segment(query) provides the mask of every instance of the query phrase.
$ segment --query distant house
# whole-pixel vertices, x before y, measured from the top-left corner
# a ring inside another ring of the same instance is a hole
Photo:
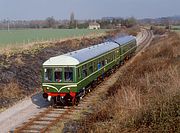
[[[94,23],[89,23],[89,29],[100,29],[100,24],[96,22],[92,22]]]
[[[121,28],[122,25],[121,24],[117,24],[116,27],[117,28]]]

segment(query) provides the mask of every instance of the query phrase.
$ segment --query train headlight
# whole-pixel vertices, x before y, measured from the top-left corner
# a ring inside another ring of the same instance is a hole
[[[45,88],[48,90],[49,90],[49,87]]]
[[[66,88],[69,90],[70,90],[70,88]]]

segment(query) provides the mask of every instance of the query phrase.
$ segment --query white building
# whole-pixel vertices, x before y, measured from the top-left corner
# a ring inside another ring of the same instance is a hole
[[[89,23],[89,29],[100,29],[100,24],[96,22],[92,22],[94,23]]]

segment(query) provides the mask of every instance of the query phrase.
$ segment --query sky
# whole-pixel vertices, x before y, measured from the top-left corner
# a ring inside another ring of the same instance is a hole
[[[46,19],[48,17],[52,16],[56,19],[69,19],[72,11],[75,15],[75,19],[96,19],[104,17],[122,17],[126,18],[128,17],[132,17],[132,16],[139,19],[144,18],[155,18],[169,16],[180,15],[180,0],[0,0],[0,19],[24,20]]]

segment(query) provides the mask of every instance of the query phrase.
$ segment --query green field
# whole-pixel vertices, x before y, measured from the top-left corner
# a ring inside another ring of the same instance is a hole
[[[175,25],[171,25],[171,28],[174,29],[180,30],[180,25],[176,26]],[[166,28],[166,26],[158,26],[156,27],[162,28]]]
[[[178,32],[179,36],[180,34],[180,26],[172,26],[172,30]]]
[[[172,26],[173,29],[177,29],[180,30],[180,26]]]
[[[20,30],[8,30],[10,31],[4,30],[0,30],[0,47],[3,47],[17,45],[22,45],[27,44],[33,42],[51,41],[74,37],[84,36],[95,33],[102,33],[106,31],[107,30],[100,29],[102,30],[98,30],[80,29],[24,29]]]

